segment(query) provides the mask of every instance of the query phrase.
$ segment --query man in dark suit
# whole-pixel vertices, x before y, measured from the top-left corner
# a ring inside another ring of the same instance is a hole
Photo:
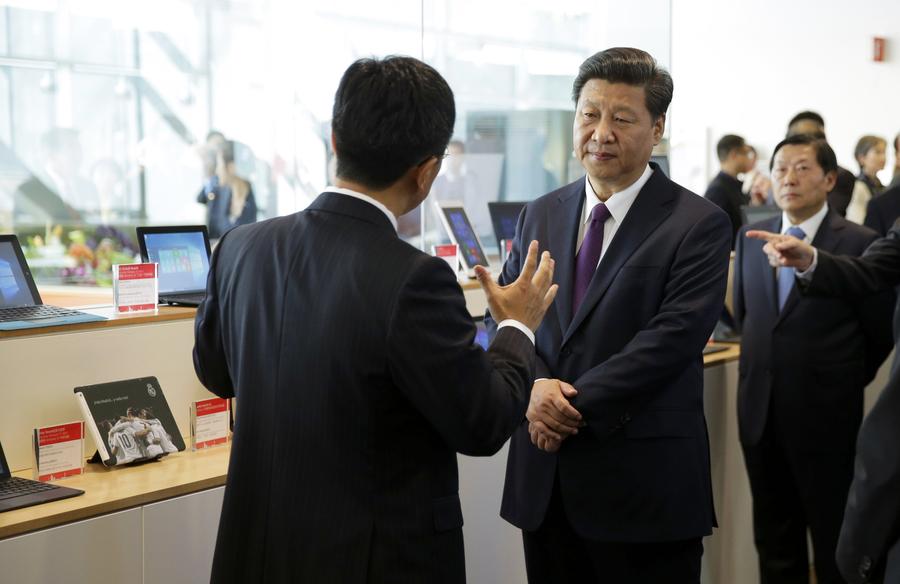
[[[852,198],[852,194],[856,180],[854,174],[849,170],[839,166],[837,172],[835,183],[828,195],[827,200],[830,209],[842,217],[846,216],[846,211]],[[821,115],[812,111],[802,111],[795,115],[789,122],[786,137],[802,134],[820,135],[825,140],[825,122]]]
[[[900,438],[900,369],[895,357],[890,380],[861,427],[858,438],[854,476],[847,502],[837,550],[838,567],[849,583],[882,582],[892,583],[900,580],[900,450],[894,447]],[[859,296],[878,292],[900,284],[900,221],[897,221],[885,237],[874,242],[860,258],[832,255],[796,238],[762,231],[750,231],[747,236],[767,241],[764,247],[771,265],[791,267],[799,271],[797,279],[805,294],[818,295]],[[895,312],[895,340],[899,331]]]
[[[742,237],[738,239],[734,268],[734,311],[742,332],[738,410],[740,436],[753,496],[753,523],[762,583],[808,583],[807,529],[812,536],[817,580],[820,584],[843,583],[833,558],[853,470],[854,448],[863,410],[864,390],[893,346],[890,322],[894,299],[890,290],[870,298],[803,298],[794,286],[794,270],[786,268],[776,271],[770,266],[761,241]],[[849,222],[829,209],[825,200],[835,181],[837,165],[834,152],[823,139],[800,133],[777,144],[770,166],[775,199],[784,214],[748,227],[779,233],[789,233],[831,253],[858,255],[878,236],[868,229]]]
[[[741,206],[749,204],[750,197],[742,192],[743,183],[737,178],[739,174],[746,173],[753,169],[754,158],[750,156],[751,150],[742,137],[735,135],[724,135],[717,144],[717,156],[720,162],[720,171],[713,179],[708,186],[704,196],[725,211],[731,221],[732,227],[732,248],[734,248],[737,231],[747,221]]]
[[[882,236],[886,235],[894,223],[900,216],[900,185],[888,189],[871,199],[868,204],[864,224],[877,232]]]
[[[714,519],[703,396],[702,350],[722,309],[732,231],[726,215],[713,204],[670,181],[650,159],[653,146],[661,140],[672,91],[672,78],[643,50],[616,47],[599,53],[583,62],[573,88],[576,110],[573,136],[575,156],[581,161],[587,176],[529,203],[520,216],[513,249],[499,280],[513,282],[522,270],[522,249],[535,237],[556,257],[559,296],[537,334],[537,376],[526,418],[511,440],[501,516],[522,529],[529,582],[699,583],[702,537],[711,533]]]
[[[443,260],[428,255],[398,239],[395,219],[424,201],[439,170],[453,130],[455,113],[452,91],[441,76],[429,66],[408,56],[358,60],[344,74],[335,97],[331,137],[337,159],[337,182],[301,213],[236,228],[223,236],[212,259],[206,299],[197,313],[194,364],[201,382],[221,397],[236,397],[238,414],[212,572],[212,582],[404,583],[465,581],[456,452],[484,456],[496,452],[523,418],[534,374],[533,334],[556,292],[548,253],[537,267],[537,242],[531,244],[522,278],[501,289],[483,268],[477,270],[491,310],[503,315],[503,325],[487,353],[473,344],[476,332],[455,275]]]

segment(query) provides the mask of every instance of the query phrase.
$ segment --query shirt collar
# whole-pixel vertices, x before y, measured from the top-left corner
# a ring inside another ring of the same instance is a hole
[[[385,205],[368,195],[349,189],[332,186],[328,186],[325,191],[349,196],[366,202],[374,206],[384,213],[397,233],[398,230],[398,224],[397,219],[394,215]]]
[[[605,203],[612,217],[617,223],[621,223],[640,191],[649,179],[653,172],[652,168],[648,164],[641,176],[633,183],[621,191],[615,193],[609,197]],[[589,222],[592,209],[597,204],[601,202],[591,186],[587,176],[585,178],[585,204],[583,210],[582,219],[583,225]]]
[[[813,241],[829,209],[827,201],[820,210],[811,217],[796,226],[800,228],[806,235],[804,241],[808,243]],[[789,228],[793,226],[790,221],[786,213],[782,212],[782,221],[781,234],[785,234]]]

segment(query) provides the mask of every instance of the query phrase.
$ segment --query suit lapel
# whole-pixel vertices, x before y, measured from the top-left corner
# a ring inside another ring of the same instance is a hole
[[[654,173],[639,193],[605,253],[592,279],[582,303],[565,332],[563,342],[564,344],[583,322],[592,309],[601,299],[626,261],[640,246],[647,236],[655,230],[670,214],[670,206],[674,198],[674,185],[656,168]]]
[[[548,210],[548,244],[550,253],[555,260],[555,282],[560,286],[555,301],[562,334],[572,318],[572,299],[574,280],[574,267],[575,249],[584,200],[585,185],[584,181],[577,181],[565,192],[560,194],[556,204]]]
[[[814,247],[829,252],[835,251],[841,239],[841,231],[843,227],[838,220],[838,216],[829,210],[822,222],[811,244]],[[800,293],[795,285],[790,292],[776,322],[776,326],[796,307],[801,298]]]
[[[762,274],[762,287],[768,299],[768,305],[777,319],[779,314],[778,297],[778,286],[777,273],[776,269],[769,264],[767,255],[762,251],[763,243],[760,241],[757,247],[758,253],[757,259],[760,273]],[[773,233],[781,233],[781,217],[780,215],[762,228]]]

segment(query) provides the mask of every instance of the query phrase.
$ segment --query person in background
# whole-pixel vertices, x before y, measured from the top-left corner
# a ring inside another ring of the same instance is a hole
[[[894,223],[900,218],[900,181],[898,184],[885,190],[879,195],[872,198],[868,203],[865,216],[864,225],[874,230],[882,236],[886,236]]]
[[[872,198],[882,193],[885,188],[876,174],[885,167],[886,157],[886,140],[878,136],[866,135],[859,139],[854,152],[854,156],[860,167],[860,172],[856,179],[851,201],[847,209],[846,218],[858,224],[864,224],[868,203]]]
[[[252,188],[249,182],[236,174],[234,160],[234,141],[226,140],[219,145],[216,152],[216,186],[208,197],[209,216],[208,221],[210,238],[217,239],[236,226],[257,222],[257,207]]]
[[[828,194],[828,202],[829,208],[842,216],[846,215],[847,208],[851,200],[855,181],[854,175],[848,170],[838,165],[837,177],[834,187]],[[821,115],[812,111],[804,111],[795,115],[789,122],[786,137],[798,134],[819,134],[827,140],[825,136],[825,122]]]
[[[735,135],[725,135],[718,141],[716,150],[720,165],[720,171],[710,183],[704,196],[721,208],[728,215],[732,225],[732,250],[738,230],[747,221],[741,207],[750,203],[750,197],[742,192],[743,183],[737,176],[752,171],[756,159],[750,155],[750,148],[742,137]]]
[[[834,557],[847,494],[853,474],[854,447],[863,411],[864,390],[893,346],[890,318],[895,298],[890,290],[873,297],[819,298],[801,296],[795,288],[793,269],[772,270],[761,242],[739,236],[734,265],[734,312],[742,333],[738,397],[738,427],[753,499],[753,526],[762,582],[808,582],[807,530],[811,535],[818,584],[842,584]],[[742,229],[758,229],[795,235],[829,252],[859,256],[878,235],[872,231],[852,223],[829,210],[825,199],[835,180],[837,164],[833,150],[825,141],[807,133],[784,139],[775,149],[771,167],[775,199],[783,214]]]
[[[893,173],[891,182],[888,186],[891,188],[900,186],[900,132],[895,137],[893,142],[895,154]]]
[[[900,440],[900,359],[895,358],[889,381],[863,423],[858,435],[853,483],[851,484],[836,554],[841,572],[849,584],[880,582],[892,584],[900,581],[900,504],[900,450],[896,446]],[[900,222],[896,222],[885,237],[870,245],[861,257],[835,256],[795,237],[762,231],[749,231],[746,236],[767,241],[763,248],[773,267],[789,267],[796,270],[798,284],[803,293],[811,295],[858,296],[875,293],[900,285]],[[895,312],[894,337],[900,339],[900,320]]]

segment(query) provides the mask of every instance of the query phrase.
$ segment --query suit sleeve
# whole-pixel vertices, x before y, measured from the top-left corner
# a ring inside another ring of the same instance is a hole
[[[390,373],[395,382],[415,407],[431,424],[450,447],[466,455],[492,455],[501,447],[524,418],[534,375],[534,346],[525,334],[513,327],[505,327],[498,331],[487,353],[474,343],[475,329],[454,274],[441,259],[425,256],[412,271],[399,293],[390,323],[387,341]]]
[[[572,403],[585,417],[595,432],[604,436],[609,430],[605,425],[617,408],[611,408],[610,403],[631,404],[649,397],[701,358],[702,351],[722,310],[727,282],[727,270],[730,253],[731,231],[726,214],[717,212],[709,214],[693,225],[683,238],[670,269],[665,287],[665,294],[657,313],[620,352],[587,371],[572,384],[579,392]]]
[[[890,231],[886,237],[876,240],[864,253],[861,257],[835,256],[821,250],[818,251],[818,263],[811,280],[804,287],[804,292],[812,295],[862,296],[880,291],[900,284],[900,221]]]
[[[507,285],[515,281],[518,277],[524,260],[522,253],[523,246],[522,237],[523,227],[528,207],[526,206],[519,216],[511,251],[501,271],[498,281],[500,285]],[[535,378],[554,378],[544,360],[536,353],[535,358]],[[488,310],[486,310],[484,320],[491,342],[497,332],[497,324]]]
[[[193,351],[194,368],[200,382],[209,390],[220,397],[227,398],[234,397],[233,383],[227,366],[223,344],[221,316],[219,308],[218,293],[216,286],[216,275],[218,260],[222,252],[226,239],[224,234],[212,256],[205,297],[198,308],[195,319],[195,345]]]
[[[894,288],[886,288],[874,294],[861,298],[855,302],[859,320],[866,341],[866,385],[873,380],[881,365],[891,352],[894,344],[892,325],[892,316],[895,308],[896,296]],[[878,239],[873,235],[871,242]]]
[[[900,443],[900,376],[895,374],[864,421],[858,437],[854,478],[850,488],[836,554],[837,563],[846,580],[853,584],[868,582],[867,575],[883,569],[884,558],[892,544],[896,543],[900,534],[900,475],[900,456],[894,446]]]

